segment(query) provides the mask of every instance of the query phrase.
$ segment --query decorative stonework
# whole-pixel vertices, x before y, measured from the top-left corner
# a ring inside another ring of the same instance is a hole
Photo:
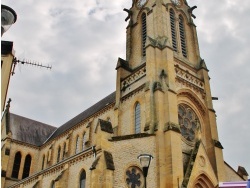
[[[196,106],[203,116],[204,115],[205,115],[206,112],[204,108],[201,104],[197,99],[197,98],[193,96],[193,95],[188,92],[183,92],[177,95],[179,96],[183,96],[189,98]]]
[[[127,187],[132,188],[139,188],[143,187],[143,175],[141,169],[137,168],[139,167],[131,166],[133,167],[129,167],[126,171],[126,181]]]
[[[124,91],[131,85],[142,78],[142,77],[146,76],[146,66],[143,66],[142,68],[133,73],[128,77],[124,79],[121,83],[121,90]]]
[[[182,69],[177,66],[175,68],[176,76],[176,80],[182,83],[186,86],[190,88],[194,88],[194,89],[204,92],[204,85],[203,81],[191,74],[189,72]]]
[[[171,130],[176,132],[179,133],[180,133],[180,126],[179,125],[172,122],[169,122],[165,124],[164,128],[164,132]]]
[[[204,167],[206,164],[205,158],[203,156],[199,156],[199,160],[198,158],[199,162],[199,165],[202,167]]]
[[[189,142],[194,142],[197,136],[197,130],[199,130],[200,126],[199,128],[200,123],[198,118],[193,109],[188,106],[184,104],[179,104],[178,107],[178,117],[181,133],[184,138]]]
[[[138,88],[129,93],[121,98],[121,102],[123,103],[128,100],[132,98],[134,96],[142,91],[143,91],[143,90],[145,86],[145,84],[142,85]]]
[[[167,48],[167,42],[168,38],[165,36],[158,36],[158,37],[154,39],[148,36],[149,41],[151,46],[153,46],[153,47],[161,49],[161,50],[165,48],[166,46]]]

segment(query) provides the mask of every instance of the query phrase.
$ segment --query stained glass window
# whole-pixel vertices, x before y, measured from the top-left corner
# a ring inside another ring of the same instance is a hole
[[[141,121],[140,108],[140,104],[138,103],[136,103],[135,110],[135,134],[137,134],[141,132],[141,125],[140,127]]]
[[[80,188],[85,188],[86,180],[86,173],[84,169],[81,173],[80,178]]]
[[[193,141],[195,140],[196,136],[197,123],[199,123],[200,124],[197,116],[193,110],[188,106],[184,104],[180,104],[178,107],[178,118],[180,126],[182,136],[187,140],[192,142]]]

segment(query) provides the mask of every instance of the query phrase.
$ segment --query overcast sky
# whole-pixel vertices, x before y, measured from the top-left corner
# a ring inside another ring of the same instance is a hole
[[[52,70],[24,65],[18,65],[15,70],[15,75],[11,77],[8,97],[12,99],[10,112],[58,127],[115,90],[116,74],[115,68],[118,57],[125,59],[125,40],[127,24],[124,20],[127,15],[122,8],[130,8],[132,0],[62,0],[58,1],[44,0],[27,0],[23,1],[11,0],[2,0],[2,4],[12,7],[18,15],[17,22],[3,35],[2,40],[14,41],[14,48],[16,52],[16,57],[21,60],[26,59],[41,63],[45,65],[52,65]],[[250,52],[250,0],[211,0],[207,1],[199,0],[189,0],[189,6],[199,6],[193,11],[197,17],[194,21],[197,27],[200,47],[201,57],[205,59],[211,79],[212,96],[219,97],[219,101],[214,101],[214,108],[217,114],[217,121],[220,140],[224,148],[224,158],[235,170],[240,165],[244,166],[250,175],[250,123],[249,119],[250,115],[250,64],[249,60]]]

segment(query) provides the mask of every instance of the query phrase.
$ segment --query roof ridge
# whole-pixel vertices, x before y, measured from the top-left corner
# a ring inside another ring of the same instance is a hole
[[[48,142],[58,136],[65,132],[79,123],[102,109],[108,104],[115,102],[115,96],[116,92],[115,91],[113,92],[97,102],[93,105],[88,108],[71,119],[59,127],[52,133],[44,144]]]

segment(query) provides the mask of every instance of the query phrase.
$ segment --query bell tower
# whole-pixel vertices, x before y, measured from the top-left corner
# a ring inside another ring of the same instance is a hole
[[[145,106],[145,111],[144,115],[145,122],[141,131],[151,134],[155,134],[156,138],[157,161],[159,174],[158,178],[158,187],[195,187],[198,176],[201,175],[206,177],[208,186],[211,185],[216,186],[216,182],[224,180],[224,163],[222,150],[223,148],[219,142],[216,121],[216,117],[212,102],[208,71],[205,62],[200,56],[196,27],[193,21],[194,16],[193,11],[197,6],[190,7],[186,0],[133,0],[131,9],[124,9],[128,14],[127,20],[128,22],[127,31],[126,54],[126,61],[119,58],[116,69],[117,73],[116,108],[119,109],[121,105],[121,101],[132,93],[143,89],[144,93],[141,99]],[[207,166],[209,172],[204,175],[198,173],[199,169],[195,169],[193,165],[199,160],[204,160]],[[197,177],[193,177],[195,173]]]

